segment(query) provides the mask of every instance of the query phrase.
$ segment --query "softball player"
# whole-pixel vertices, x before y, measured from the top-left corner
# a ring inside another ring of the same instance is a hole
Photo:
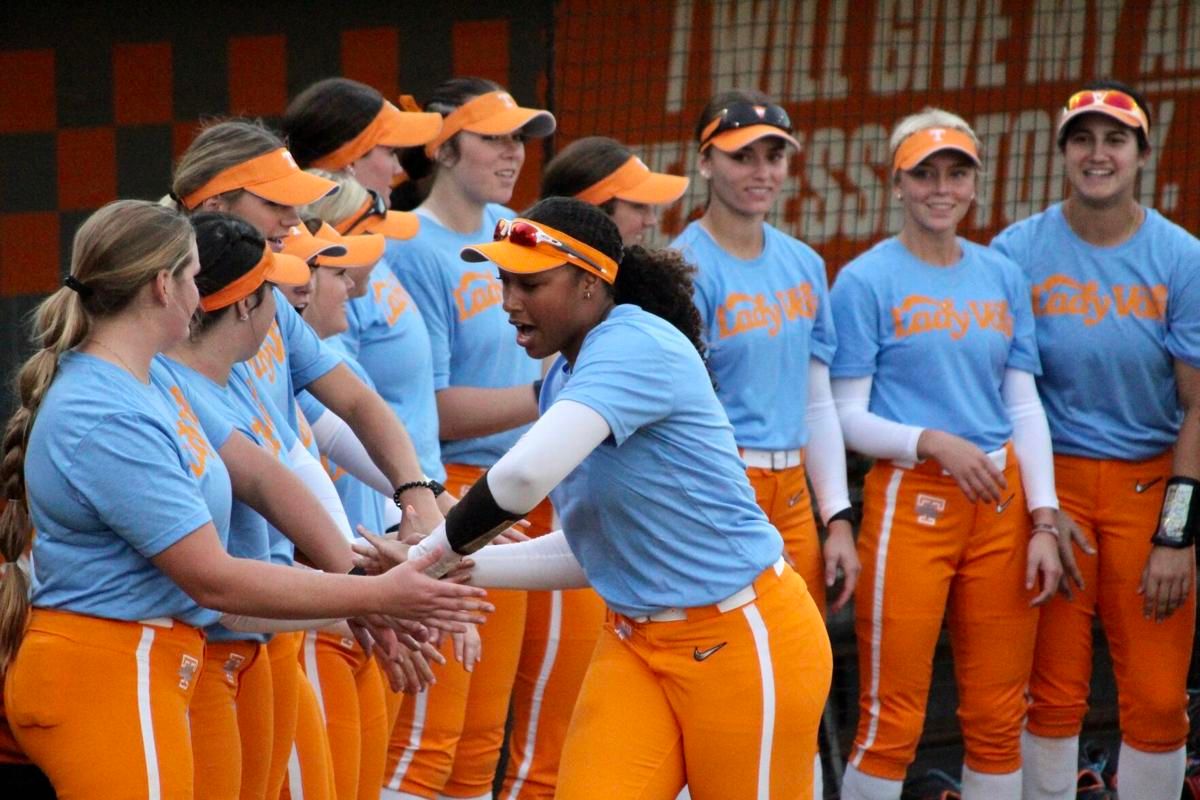
[[[512,700],[512,733],[501,798],[553,798],[562,749],[581,685],[604,622],[604,602],[590,589],[529,592],[524,637]],[[657,205],[676,201],[687,186],[687,178],[653,173],[623,145],[607,137],[588,137],[569,144],[547,164],[542,181],[541,197],[575,196],[600,208],[618,225],[625,247],[641,242],[645,233],[657,224]]]
[[[545,111],[519,107],[509,94],[491,81],[461,77],[436,88],[425,108],[445,116],[439,135],[423,147],[406,150],[400,162],[413,179],[433,173],[429,197],[415,210],[421,220],[420,231],[411,240],[397,244],[389,264],[420,310],[432,345],[434,382],[447,490],[458,496],[513,444],[537,414],[535,384],[542,368],[506,339],[507,318],[500,306],[500,286],[493,272],[457,260],[458,248],[490,235],[498,219],[509,213],[501,204],[510,198],[524,160],[525,138],[547,136],[555,129],[554,117]],[[405,698],[391,742],[385,797],[398,798],[425,797],[490,798],[524,632],[526,598],[522,592],[494,594],[498,612],[481,631],[485,656],[471,673],[453,666],[437,673],[438,682],[428,693]],[[530,519],[535,534],[549,529],[550,511],[547,503]]]
[[[450,543],[459,553],[474,550],[552,490],[570,548],[559,535],[477,552],[480,557],[505,559],[543,588],[592,584],[609,605],[608,617],[581,692],[559,769],[557,796],[563,798],[675,798],[685,782],[700,797],[812,798],[812,755],[830,678],[831,654],[821,619],[801,580],[781,559],[782,541],[756,504],[736,451],[732,428],[712,389],[702,357],[701,325],[691,300],[690,269],[673,251],[623,250],[618,229],[604,213],[575,199],[553,198],[538,202],[525,218],[501,224],[494,242],[463,249],[468,262],[492,261],[501,269],[505,307],[517,329],[517,342],[535,359],[561,352],[542,389],[542,418],[470,491],[415,554]]]
[[[260,125],[232,119],[203,129],[176,165],[171,197],[187,210],[227,211],[252,223],[277,249],[292,227],[301,224],[295,209],[338,190],[335,183],[301,171],[278,137]],[[328,352],[287,303],[277,303],[277,318],[263,346],[250,363],[263,388],[288,415],[292,427],[300,434],[293,393],[305,387],[349,424],[393,486],[405,487],[403,502],[413,505],[427,522],[440,519],[432,488],[426,484],[408,434],[378,395],[367,388],[333,353]]]
[[[1030,282],[1043,372],[1038,382],[1052,436],[1058,495],[1074,538],[1063,536],[1063,560],[1077,586],[1072,598],[1057,597],[1042,609],[1030,692],[1032,700],[1023,740],[1026,800],[1074,797],[1079,732],[1087,707],[1092,660],[1092,621],[1099,614],[1108,641],[1117,681],[1122,736],[1118,781],[1122,797],[1176,797],[1183,782],[1188,726],[1185,689],[1195,625],[1194,540],[1198,519],[1193,491],[1200,477],[1200,248],[1196,238],[1137,201],[1136,185],[1150,148],[1150,116],[1144,98],[1122,83],[1104,82],[1086,86],[1069,98],[1059,121],[1058,140],[1071,190],[1067,200],[1003,231],[992,245],[1021,265]]]
[[[1027,285],[1016,264],[955,234],[973,199],[980,162],[976,136],[961,118],[935,108],[902,119],[892,134],[893,192],[905,210],[902,231],[855,259],[840,272],[830,296],[839,343],[831,368],[833,391],[848,446],[878,460],[866,479],[859,553],[863,566],[856,617],[861,679],[859,726],[841,794],[847,800],[896,800],[922,728],[936,642],[945,616],[950,627],[965,749],[964,800],[1020,798],[1020,735],[1039,605],[1056,590],[1061,572],[1056,545],[1054,480],[1046,423],[1033,380],[1039,366]]]
[[[329,172],[316,172],[338,183],[341,190],[308,207],[306,211],[320,217],[344,234],[381,233],[389,239],[386,256],[365,278],[367,285],[365,296],[353,295],[347,310],[348,328],[340,337],[350,354],[362,365],[380,393],[409,431],[425,474],[438,482],[445,480],[438,438],[438,422],[433,386],[432,352],[422,315],[388,264],[395,260],[398,246],[391,242],[413,238],[420,226],[416,215],[387,210],[393,179],[403,174],[396,156],[397,148],[426,145],[442,130],[441,114],[398,110],[371,87],[347,79],[334,78],[315,83],[292,101],[281,123],[300,165]]]
[[[41,349],[21,368],[22,404],[5,429],[3,476],[8,498],[0,533],[5,560],[15,561],[36,525],[31,620],[21,637],[28,588],[19,571],[6,570],[3,589],[10,601],[5,621],[6,706],[17,742],[50,779],[60,796],[104,797],[191,796],[194,772],[186,716],[203,658],[203,637],[197,626],[215,623],[221,611],[267,617],[350,616],[376,609],[453,618],[479,604],[465,588],[429,582],[411,568],[374,583],[348,576],[305,574],[228,556],[223,547],[232,503],[228,473],[186,402],[171,406],[149,380],[153,355],[185,339],[199,297],[194,281],[198,269],[192,228],[184,217],[159,205],[121,200],[97,211],[77,232],[67,284],[40,305],[34,332]],[[136,502],[152,492],[154,504]]]
[[[786,112],[761,93],[735,90],[713,97],[697,123],[700,174],[709,184],[709,201],[704,214],[671,243],[697,268],[695,301],[704,321],[719,398],[729,414],[759,504],[784,537],[786,552],[822,611],[825,607],[825,585],[832,585],[840,568],[847,578],[832,610],[841,609],[853,592],[859,568],[854,550],[842,435],[829,391],[828,366],[836,346],[823,261],[812,249],[764,222],[787,175],[788,147],[797,147]],[[807,487],[808,461],[828,534],[822,553]]]

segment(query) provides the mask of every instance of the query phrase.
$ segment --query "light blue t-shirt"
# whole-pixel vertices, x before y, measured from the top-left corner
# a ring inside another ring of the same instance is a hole
[[[790,450],[805,447],[809,437],[806,415],[809,364],[811,357],[830,364],[836,347],[824,262],[810,247],[764,223],[764,247],[757,259],[743,260],[727,254],[698,222],[692,222],[672,244],[696,269],[694,300],[705,326],[709,366],[716,379],[718,396],[729,415],[739,446],[767,450]]]
[[[245,364],[236,364],[226,384],[222,386],[188,366],[161,354],[156,358],[153,379],[162,388],[171,391],[177,387],[187,398],[206,433],[219,452],[230,434],[219,434],[231,426],[287,466],[287,453],[297,437],[287,427],[281,412],[268,410],[269,399],[258,394]],[[231,556],[266,562],[271,561],[272,528],[257,511],[235,497],[232,505],[227,549]],[[205,629],[211,641],[268,641],[268,634],[237,633],[216,624]]]
[[[605,419],[613,433],[550,493],[569,544],[595,589],[614,610],[634,617],[673,607],[696,607],[716,603],[749,584],[782,554],[782,539],[757,505],[737,450],[731,425],[713,390],[706,367],[688,339],[667,322],[633,305],[619,305],[587,335],[572,369],[561,356],[545,379],[540,400],[543,411],[560,399],[587,405]]]
[[[37,413],[26,452],[25,469],[31,517],[37,532],[33,546],[33,605],[118,620],[170,617],[195,626],[211,624],[220,614],[200,607],[149,560],[211,520],[224,544],[228,532],[232,494],[228,473],[183,395],[165,395],[153,383],[143,384],[121,368],[87,354],[70,351],[60,358],[58,372]]]
[[[839,343],[830,371],[833,378],[873,377],[869,410],[887,420],[954,433],[988,452],[1002,446],[1011,436],[1012,426],[1000,394],[1006,368],[1040,374],[1027,282],[1017,266],[998,252],[959,238],[963,258],[948,267],[932,266],[914,257],[897,238],[886,239],[853,260],[837,276],[830,295]]]
[[[313,330],[290,305],[284,295],[277,289],[273,289],[276,308],[275,317],[258,352],[246,362],[257,385],[286,416],[289,428],[299,435],[300,431],[294,399],[295,393],[335,368],[340,359],[324,345]]]
[[[381,534],[386,526],[384,505],[391,501],[353,476],[322,453],[318,459],[329,475],[340,498],[352,530],[357,532],[357,525],[361,524],[374,533]],[[336,352],[353,372],[369,386],[375,389],[371,379],[364,369],[346,350],[346,343],[336,337],[325,340],[332,351]],[[297,398],[303,416],[312,423],[328,410],[307,391],[302,391]]]
[[[431,343],[421,313],[388,264],[403,255],[398,251],[400,243],[389,239],[385,256],[372,269],[366,295],[347,303],[348,330],[339,337],[348,351],[372,379],[376,389],[403,423],[414,445],[424,474],[439,481],[445,480],[438,435],[438,418],[434,387]]]
[[[1183,416],[1177,396],[1173,359],[1200,368],[1200,241],[1150,208],[1142,225],[1127,241],[1114,247],[1094,247],[1076,236],[1065,220],[1059,203],[1040,213],[1011,226],[995,238],[991,245],[1015,261],[1029,278],[1043,371],[1038,384],[1056,452],[1102,459],[1144,460],[1174,445]]]
[[[497,219],[516,217],[513,211],[493,203],[485,207],[480,229],[466,235],[449,230],[430,217],[422,216],[420,231],[413,239],[396,242],[390,265],[418,305],[426,325],[432,349],[435,392],[453,386],[504,388],[534,382],[541,374],[540,362],[530,358],[516,342],[515,331],[502,307],[501,287],[495,265],[463,262],[458,254],[463,246],[491,241]],[[528,426],[477,438],[442,442],[443,462],[489,467],[512,447]]]

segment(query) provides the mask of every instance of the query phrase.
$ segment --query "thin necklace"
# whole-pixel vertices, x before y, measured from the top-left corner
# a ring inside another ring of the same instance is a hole
[[[139,373],[130,366],[122,357],[119,353],[99,340],[92,338],[88,342],[105,350],[114,356],[126,370],[132,374],[136,378],[140,378]]]

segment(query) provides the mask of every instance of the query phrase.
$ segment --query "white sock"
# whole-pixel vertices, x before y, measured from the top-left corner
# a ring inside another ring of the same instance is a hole
[[[845,771],[841,791],[841,800],[899,800],[902,789],[902,781],[886,779],[872,776],[862,772],[852,765],[848,765]]]
[[[1022,774],[1022,788],[1024,800],[1074,800],[1076,796],[1079,750],[1079,736],[1057,738],[1041,737],[1023,729],[1021,739],[1021,747],[1023,763]]]
[[[993,774],[976,772],[964,765],[961,784],[963,800],[1022,800],[1022,770],[1001,774]]]
[[[814,758],[813,785],[813,797],[817,800],[823,800],[824,796],[823,783],[823,769],[819,751]]]
[[[1119,753],[1118,766],[1118,789],[1122,798],[1154,800],[1161,798],[1172,800],[1178,796],[1185,776],[1186,764],[1185,748],[1163,753],[1150,753],[1138,750],[1122,742]]]
[[[437,800],[492,800],[493,794],[490,791],[477,797],[467,798],[457,798],[442,794],[437,795]]]
[[[380,800],[427,800],[427,798],[409,793],[396,791],[384,787],[381,789]]]
[[[691,800],[690,792],[687,785],[685,785],[675,800]]]

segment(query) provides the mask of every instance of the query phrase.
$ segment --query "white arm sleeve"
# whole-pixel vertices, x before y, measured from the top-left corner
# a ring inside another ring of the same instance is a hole
[[[917,460],[917,443],[923,428],[887,420],[869,411],[869,402],[873,378],[869,376],[855,378],[833,379],[831,388],[846,446],[869,457],[913,461]]]
[[[805,462],[817,501],[822,521],[827,524],[830,517],[851,506],[847,484],[845,449],[841,427],[831,391],[828,365],[814,358],[810,359],[808,377],[808,398],[806,416],[809,438],[805,454]]]
[[[562,531],[558,530],[532,540],[511,544],[485,546],[470,556],[476,564],[471,572],[470,584],[486,588],[532,590],[553,590],[583,588],[589,585],[582,568],[570,549]]]
[[[487,473],[488,486],[497,504],[508,511],[522,515],[533,508],[598,446],[611,434],[608,424],[599,413],[581,403],[566,400],[555,403]]]
[[[587,406],[571,401],[557,401],[547,411],[485,475],[493,499],[500,508],[515,515],[523,515],[533,508],[594,449],[610,435],[610,429],[604,418]],[[409,560],[416,559],[440,547],[443,555],[440,561],[429,569],[430,574],[442,575],[460,558],[449,545],[444,520],[433,532],[409,551]]]
[[[1005,373],[1001,387],[1002,397],[1013,427],[1012,442],[1018,460],[1028,508],[1059,507],[1055,489],[1054,467],[1050,434],[1044,410],[1037,392],[1035,378],[1030,372],[1009,368]]]
[[[347,516],[339,496],[328,474],[318,461],[317,461],[298,440],[289,453],[290,466],[294,474],[299,477],[330,515],[348,542],[354,539]]]
[[[316,421],[310,420],[318,450],[355,478],[391,499],[394,489],[391,483],[375,464],[360,441],[346,422],[333,412],[326,410]]]

